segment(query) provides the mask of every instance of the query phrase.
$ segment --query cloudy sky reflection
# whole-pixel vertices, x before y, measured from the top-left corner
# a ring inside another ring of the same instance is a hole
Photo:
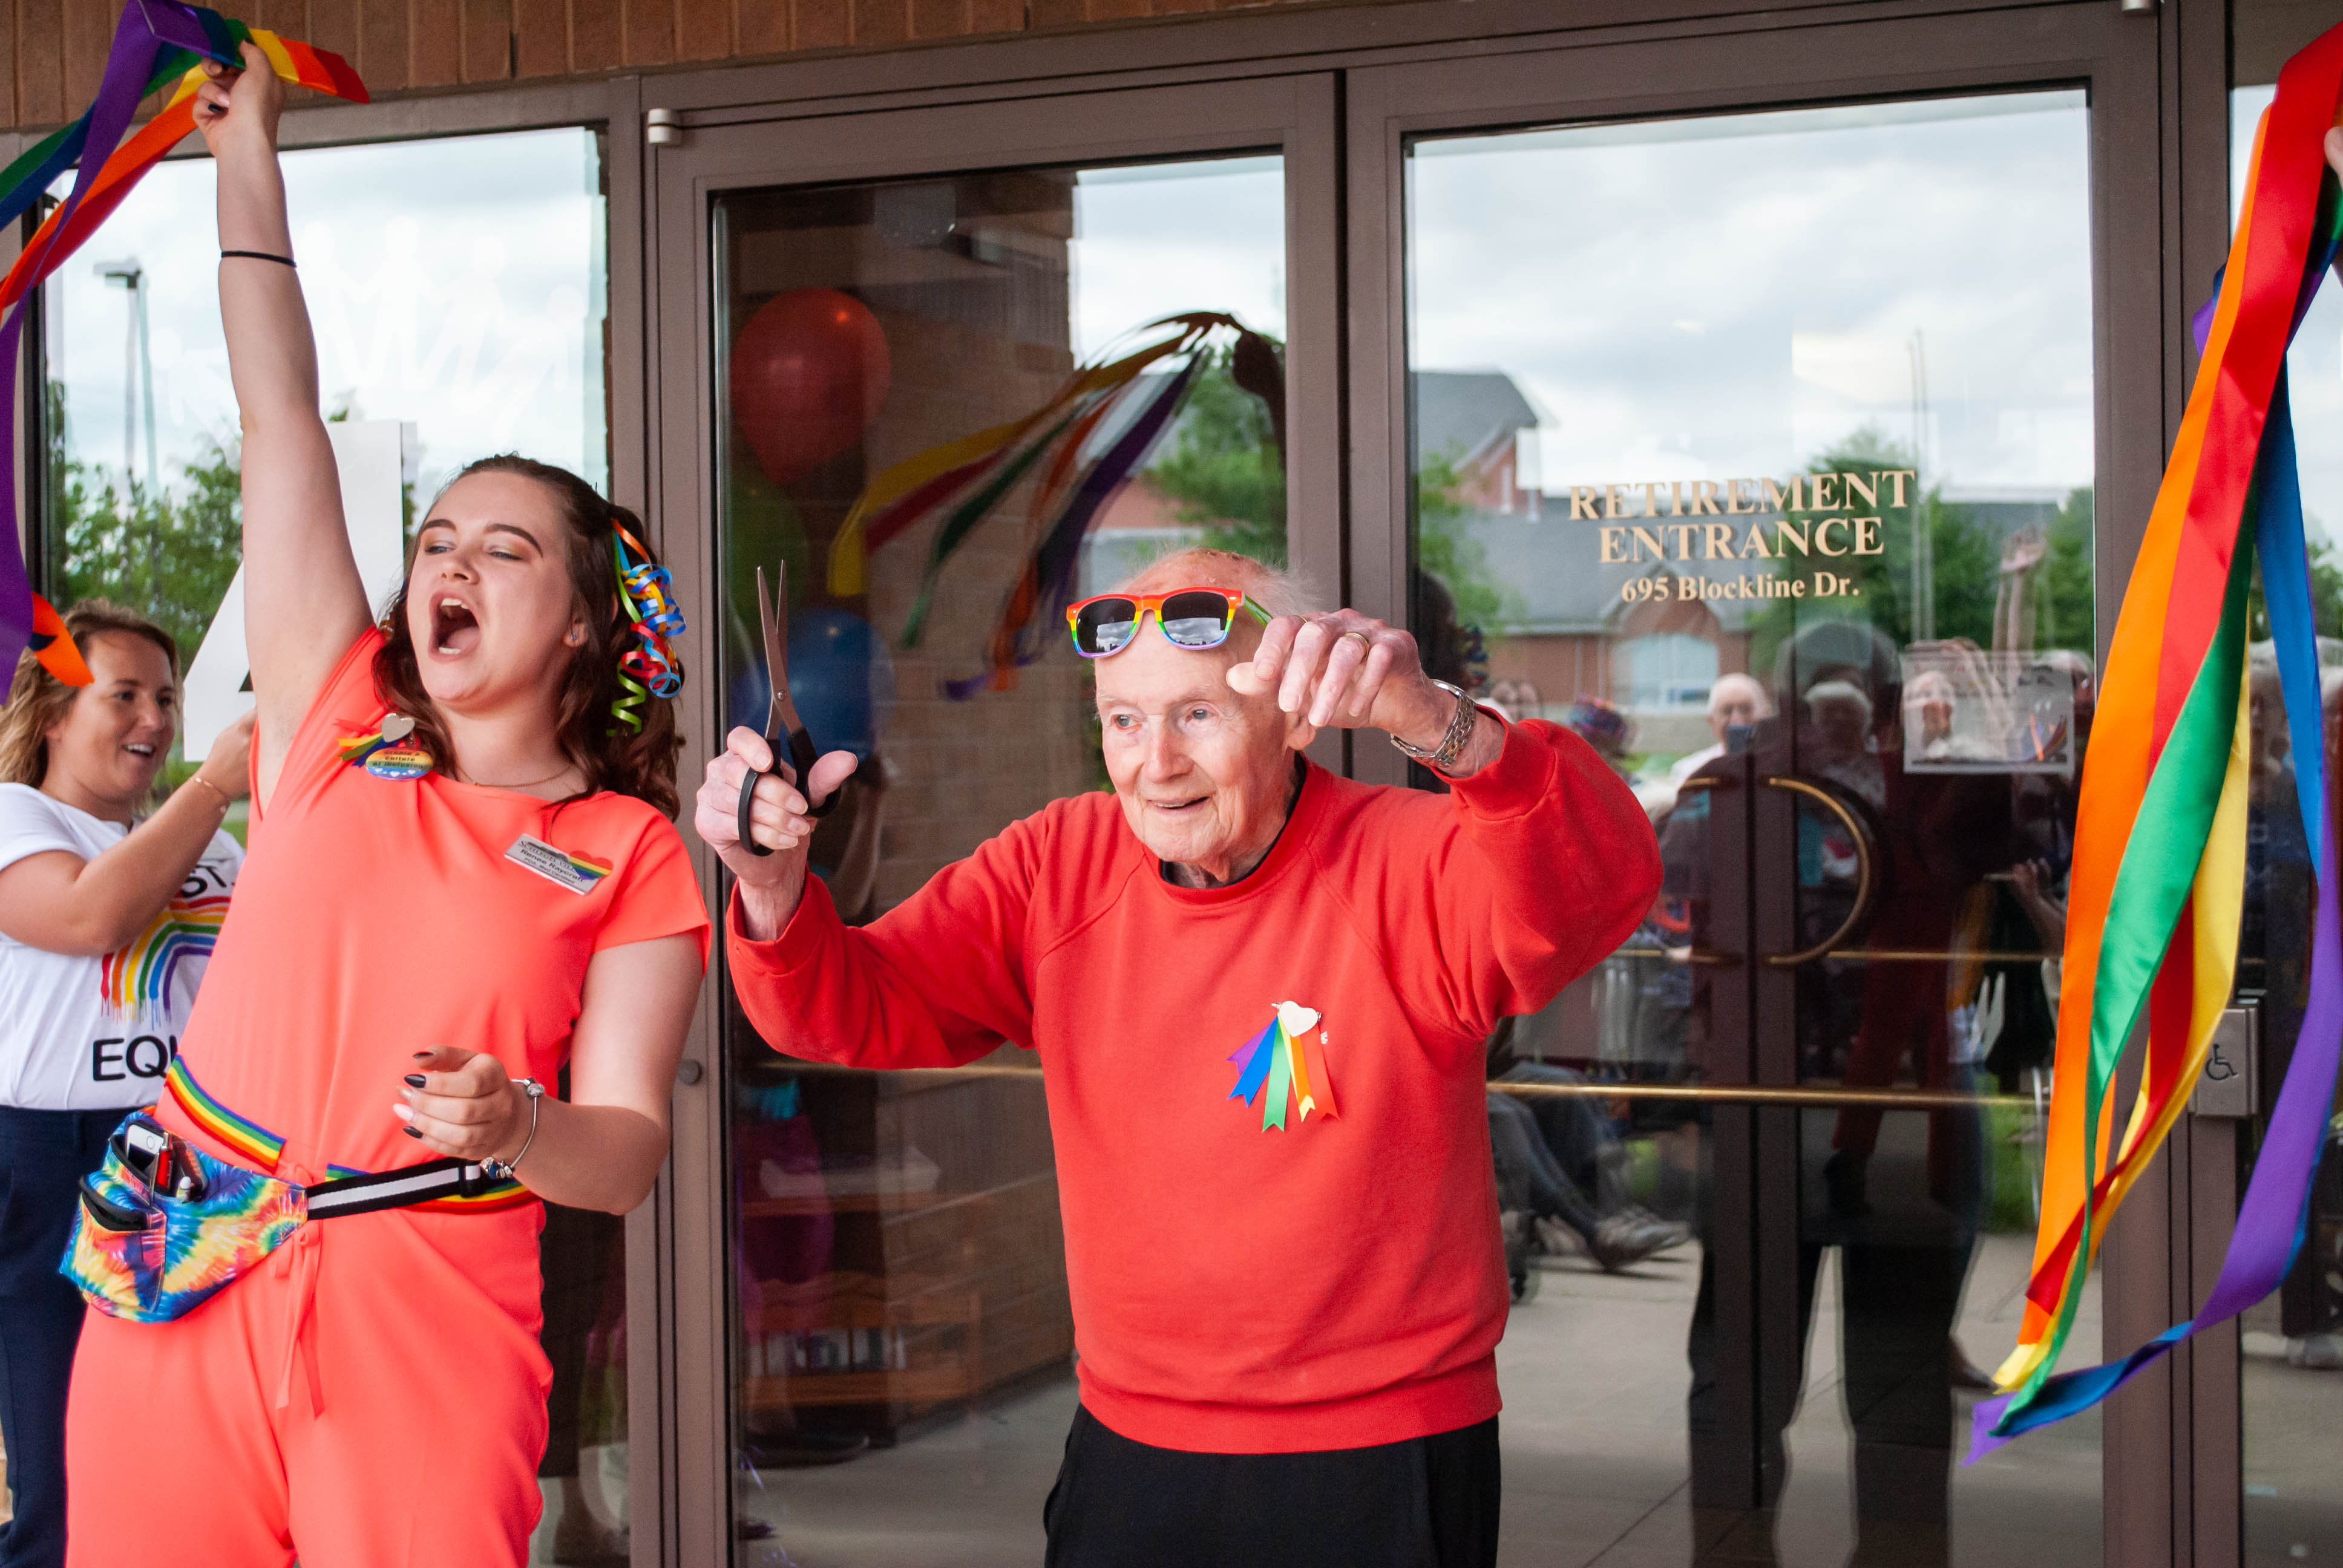
[[[1281,339],[1284,337],[1284,213],[1282,158],[1255,156],[1082,170],[1076,178],[1074,237],[1070,255],[1076,356],[1087,360],[1131,328],[1174,312],[1213,310],[1232,313],[1251,327]]]
[[[1410,163],[1412,361],[1422,369],[1508,371],[1539,409],[1543,486],[1786,474],[1865,423],[1922,456],[1925,482],[1960,491],[2048,493],[2090,483],[2094,466],[2086,104],[2080,93],[2060,92],[1419,141]]]
[[[322,391],[328,407],[351,406],[359,417],[414,422],[419,477],[427,493],[466,460],[510,449],[570,467],[599,485],[607,469],[602,370],[605,225],[595,138],[587,130],[563,129],[287,153],[283,159],[302,281],[318,336]],[[76,456],[118,480],[123,466],[128,294],[97,276],[98,266],[135,258],[146,274],[159,464],[169,477],[233,437],[236,422],[217,309],[214,165],[198,156],[159,166],[47,286],[48,373],[65,385],[68,439]],[[144,437],[134,421],[137,465],[144,475]]]

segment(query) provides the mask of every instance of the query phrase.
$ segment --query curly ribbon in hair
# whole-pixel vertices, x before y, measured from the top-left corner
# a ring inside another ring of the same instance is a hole
[[[672,699],[683,686],[669,640],[686,632],[687,621],[672,598],[672,581],[667,568],[649,559],[649,551],[623,525],[613,523],[613,548],[619,596],[640,645],[628,648],[618,659],[618,681],[624,693],[611,704],[614,719],[639,731],[642,726],[640,709],[649,698]]]

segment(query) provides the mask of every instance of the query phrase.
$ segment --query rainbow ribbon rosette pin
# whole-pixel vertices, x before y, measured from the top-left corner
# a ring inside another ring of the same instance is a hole
[[[239,45],[249,40],[261,49],[282,79],[347,100],[367,102],[365,85],[342,57],[176,0],[129,0],[122,12],[96,96],[80,118],[35,144],[0,174],[0,224],[14,223],[70,167],[78,171],[69,196],[44,222],[0,284],[0,363],[13,372],[0,377],[0,428],[14,428],[16,388],[15,367],[27,296],[81,247],[155,164],[195,128],[195,97],[206,59],[240,66]],[[55,661],[45,656],[59,647],[62,622],[30,587],[15,528],[14,457],[10,443],[0,440],[0,670],[11,670],[26,646],[35,646],[58,678],[74,680],[59,665],[73,644],[65,637]],[[124,137],[141,99],[168,90],[166,106],[126,142]]]
[[[2290,60],[2258,133],[2246,201],[2215,301],[2195,322],[2202,359],[2111,643],[2079,798],[2040,1227],[2019,1342],[1996,1378],[2006,1393],[1976,1407],[1972,1461],[2021,1433],[2093,1406],[2177,1343],[2242,1312],[2279,1286],[2303,1242],[2312,1181],[2332,1110],[2343,1021],[2343,949],[2321,721],[2320,677],[2285,362],[2288,344],[2336,256],[2343,218],[2321,144],[2343,107],[2343,26]],[[2236,977],[2246,859],[2250,705],[2246,694],[2248,585],[2258,553],[2292,749],[2294,782],[2318,887],[2308,1000],[2298,1039],[2217,1279],[2197,1315],[2100,1367],[2055,1371],[2076,1320],[2087,1271],[2110,1221],[2187,1103]],[[2138,1092],[2118,1143],[2114,1088],[2127,1042],[2144,1016],[2148,1029]]]
[[[1289,1103],[1292,1108],[1297,1127],[1314,1111],[1323,1119],[1333,1119],[1338,1113],[1323,1053],[1326,1035],[1320,1012],[1290,1000],[1273,1004],[1274,1018],[1262,1032],[1226,1060],[1240,1069],[1238,1081],[1229,1098],[1252,1105],[1256,1097],[1263,1097],[1262,1130],[1286,1130]]]

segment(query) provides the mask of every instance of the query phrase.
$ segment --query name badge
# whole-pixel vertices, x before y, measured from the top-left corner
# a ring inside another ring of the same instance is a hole
[[[507,850],[506,859],[577,894],[586,895],[613,869],[562,849],[531,835],[524,834]]]

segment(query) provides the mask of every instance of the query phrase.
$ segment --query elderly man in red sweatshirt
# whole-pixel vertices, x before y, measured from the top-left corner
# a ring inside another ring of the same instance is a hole
[[[951,1067],[1012,1042],[1040,1056],[1056,1151],[1081,1400],[1045,1513],[1051,1568],[1482,1568],[1495,1562],[1499,1499],[1494,1352],[1509,1307],[1483,1086],[1483,1043],[1501,1016],[1535,1011],[1635,928],[1657,890],[1660,860],[1643,811],[1617,774],[1581,739],[1543,720],[1511,724],[1423,672],[1411,635],[1354,610],[1312,614],[1286,578],[1242,556],[1192,549],[1160,561],[1118,594],[1074,607],[1074,641],[1091,660],[1111,792],[1065,798],[1007,829],[868,927],[846,928],[807,864],[806,799],[778,777],[759,785],[750,821],[759,857],[738,842],[737,805],[745,769],[772,764],[760,736],[735,729],[699,794],[695,825],[735,874],[727,945],[741,1003],[764,1036],[790,1055],[868,1068]],[[1447,796],[1347,781],[1306,760],[1302,749],[1326,726],[1380,729],[1452,783]],[[853,769],[842,752],[812,767],[817,800]]]

